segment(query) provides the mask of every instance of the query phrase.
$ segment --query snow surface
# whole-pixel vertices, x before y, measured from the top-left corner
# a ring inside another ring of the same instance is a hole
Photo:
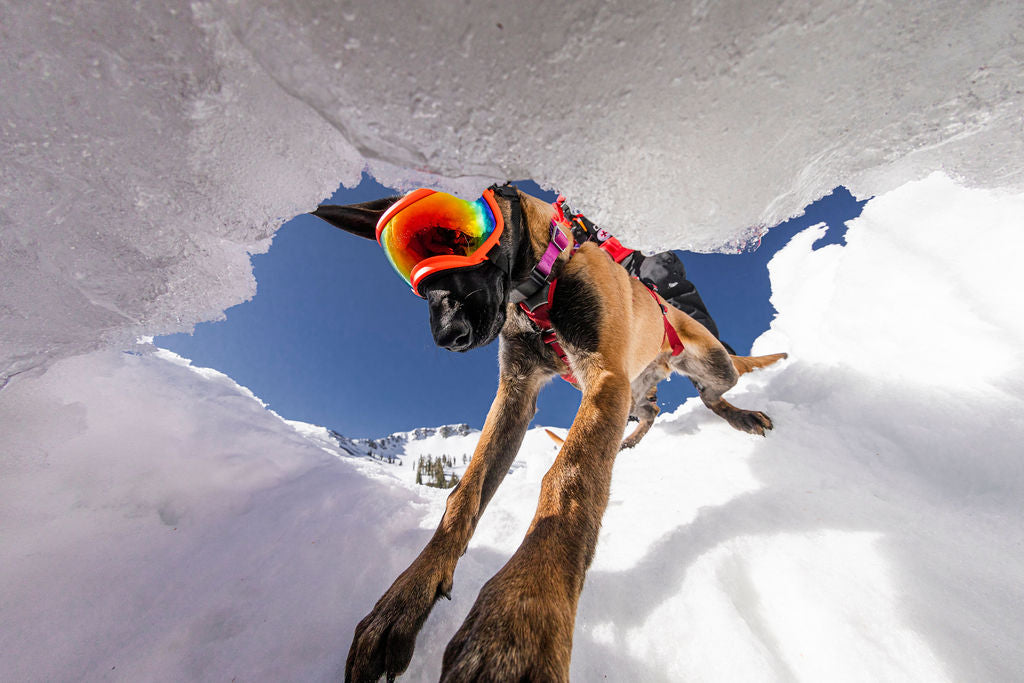
[[[507,3],[490,0],[408,3],[398,12],[393,3],[322,0],[154,0],[77,2],[0,0],[0,383],[60,358],[150,335],[186,330],[254,294],[248,253],[263,252],[281,221],[311,208],[342,183],[353,186],[366,166],[387,185],[429,184],[475,195],[489,180],[528,177],[567,193],[574,205],[637,247],[732,249],[841,184],[865,198],[940,169],[973,185],[1022,187],[1024,148],[1024,48],[1020,42],[1024,5],[1018,1],[892,3],[788,0],[774,3],[688,1],[653,3],[591,1]]]
[[[850,225],[846,245],[812,249],[819,227],[796,235],[771,263],[773,301],[780,314],[754,347],[760,352],[789,350],[790,360],[746,378],[729,396],[738,406],[767,410],[777,427],[765,440],[735,431],[693,400],[660,419],[637,449],[619,455],[598,550],[580,602],[572,665],[574,681],[782,680],[1017,681],[1024,670],[1024,454],[1024,334],[1021,312],[1024,194],[968,189],[938,174],[872,200]],[[356,622],[425,543],[442,513],[446,492],[413,485],[413,468],[347,456],[325,428],[285,422],[229,378],[143,344],[131,353],[104,351],[56,362],[44,375],[19,378],[0,394],[0,615],[0,669],[9,680],[328,680],[338,676]],[[493,501],[455,575],[454,601],[439,603],[420,636],[407,681],[436,680],[444,646],[470,608],[479,588],[509,557],[530,523],[541,478],[557,450],[540,429],[534,429]],[[467,452],[478,435],[432,436],[404,441],[437,455]]]

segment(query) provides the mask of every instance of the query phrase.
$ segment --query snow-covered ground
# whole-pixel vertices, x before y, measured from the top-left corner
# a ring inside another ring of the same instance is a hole
[[[692,400],[660,420],[637,449],[619,455],[598,551],[581,599],[572,666],[573,680],[712,681],[832,680],[1017,681],[1024,670],[1024,341],[1021,303],[1024,194],[964,188],[937,174],[871,200],[847,232],[847,245],[813,249],[816,227],[799,234],[771,262],[773,301],[780,314],[754,351],[790,351],[790,360],[745,379],[729,396],[740,406],[767,410],[777,427],[765,440],[737,432]],[[440,516],[446,493],[412,484],[412,468],[346,455],[325,429],[286,422],[229,379],[142,344],[131,353],[103,351],[59,361],[39,376],[19,377],[0,393],[0,616],[0,669],[5,680],[327,680],[338,676],[356,622],[424,544]],[[440,603],[425,626],[406,681],[437,680],[442,650],[484,583],[515,549],[533,514],[540,479],[557,451],[541,429],[529,432],[518,461],[492,502],[455,576],[454,601]],[[407,439],[407,446],[462,455],[477,435]]]

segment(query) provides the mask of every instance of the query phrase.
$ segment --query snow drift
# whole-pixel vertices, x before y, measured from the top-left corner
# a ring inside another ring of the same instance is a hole
[[[280,221],[312,208],[341,182],[354,185],[366,164],[384,183],[436,185],[475,194],[490,179],[532,177],[571,196],[575,205],[635,246],[708,250],[734,247],[842,183],[864,198],[940,168],[972,185],[1022,186],[1024,54],[1019,38],[1024,6],[1015,0],[964,3],[724,2],[633,3],[581,0],[559,3],[414,3],[397,12],[391,3],[341,3],[325,0],[0,2],[0,382],[59,358],[146,335],[185,330],[254,294],[248,253],[263,251]]]
[[[771,262],[773,301],[780,313],[755,350],[792,352],[787,362],[746,378],[729,396],[737,405],[769,411],[777,427],[765,440],[736,432],[693,400],[660,419],[639,448],[619,455],[598,551],[581,599],[572,667],[573,680],[994,680],[1017,681],[1024,666],[1020,642],[1024,626],[1024,464],[1020,447],[1024,434],[1024,332],[1016,295],[1024,286],[1016,261],[1023,245],[1024,194],[966,189],[939,175],[876,198],[849,227],[846,244],[812,250],[819,228],[799,233]],[[445,493],[412,484],[411,457],[431,450],[461,458],[478,436],[469,432],[404,439],[410,458],[401,466],[346,456],[325,428],[288,424],[219,372],[193,369],[173,355],[142,346],[133,353],[100,352],[61,361],[40,377],[22,377],[0,394],[0,551],[1,671],[15,680],[329,680],[339,673],[356,622],[424,544],[443,511]],[[454,600],[440,604],[424,628],[406,681],[436,680],[443,647],[469,609],[481,584],[503,564],[527,529],[543,474],[556,452],[541,430],[532,430],[513,470],[492,502],[456,574]]]

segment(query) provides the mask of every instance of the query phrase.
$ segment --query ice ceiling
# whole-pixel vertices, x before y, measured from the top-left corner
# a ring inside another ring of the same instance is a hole
[[[332,1],[116,2],[0,2],[0,382],[53,359],[214,318],[255,291],[247,254],[265,249],[280,221],[312,208],[341,182],[353,185],[366,165],[382,181],[403,187],[428,184],[472,194],[490,180],[531,177],[572,197],[575,204],[637,246],[713,250],[739,244],[840,184],[866,197],[940,169],[969,185],[1021,188],[1024,151],[1024,3],[1004,2],[845,3],[841,2],[530,2],[337,3]]]

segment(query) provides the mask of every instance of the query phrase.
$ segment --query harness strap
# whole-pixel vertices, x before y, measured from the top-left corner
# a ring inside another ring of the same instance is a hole
[[[551,347],[563,362],[566,367],[566,372],[561,374],[562,378],[577,387],[579,383],[572,372],[570,363],[566,353],[558,341],[550,319],[550,310],[557,281],[557,279],[550,282],[544,302],[532,308],[528,307],[525,302],[520,302],[519,305],[524,314],[540,329],[542,341]]]
[[[615,237],[609,236],[605,241],[600,244],[600,248],[606,252],[615,262],[620,264],[635,252],[634,251],[622,245]]]
[[[551,277],[551,272],[556,261],[569,246],[570,240],[558,227],[557,218],[552,219],[550,228],[551,232],[549,244],[538,263],[531,271],[528,278],[516,285],[510,294],[510,302],[519,303],[525,302],[532,303],[531,309],[536,307],[540,303],[536,300],[546,286],[554,281]]]
[[[556,353],[566,366],[566,372],[561,375],[563,379],[578,387],[578,382],[572,372],[568,356],[558,340],[549,315],[558,278],[551,278],[554,263],[571,244],[574,252],[577,247],[588,241],[597,242],[600,248],[618,264],[623,265],[634,254],[634,250],[625,247],[617,239],[598,227],[581,214],[574,213],[565,205],[565,198],[560,196],[553,204],[555,215],[552,219],[550,240],[546,250],[528,278],[514,287],[510,295],[510,301],[517,304],[524,313],[540,331],[542,340]],[[652,283],[643,282],[662,312],[664,328],[662,344],[668,340],[674,357],[684,351],[684,346],[668,319],[667,309],[658,296]],[[563,225],[569,227],[573,235],[573,242],[558,228]],[[567,219],[564,209],[568,209],[571,220]]]
[[[664,333],[662,343],[663,345],[666,339],[668,340],[672,351],[670,355],[677,356],[682,353],[685,348],[676,331],[669,321],[666,307],[659,298],[655,290],[650,287],[646,282],[645,285],[659,307],[663,315]]]

